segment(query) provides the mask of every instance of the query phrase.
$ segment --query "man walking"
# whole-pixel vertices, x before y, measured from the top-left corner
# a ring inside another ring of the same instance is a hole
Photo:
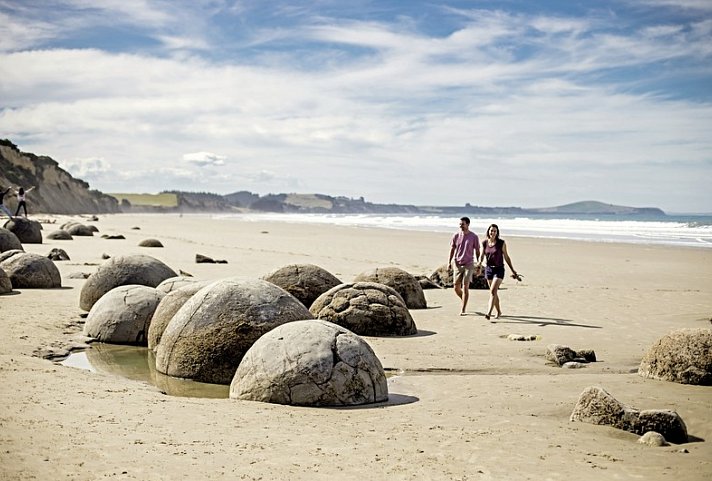
[[[469,297],[469,287],[475,268],[474,259],[480,257],[479,237],[473,232],[469,230],[470,220],[467,216],[460,219],[460,231],[453,236],[451,242],[451,247],[448,259],[448,270],[453,272],[454,289],[457,296],[461,299],[462,303],[460,315],[462,316],[466,315],[466,309]]]

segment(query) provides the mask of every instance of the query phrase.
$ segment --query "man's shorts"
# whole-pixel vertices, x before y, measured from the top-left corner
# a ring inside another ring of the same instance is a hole
[[[487,266],[485,272],[485,276],[487,280],[491,280],[495,278],[504,279],[505,274],[505,270],[504,266]]]
[[[462,285],[468,287],[471,281],[474,271],[475,267],[474,263],[466,265],[459,265],[453,262],[453,281],[454,285],[458,285],[458,279],[462,278]]]

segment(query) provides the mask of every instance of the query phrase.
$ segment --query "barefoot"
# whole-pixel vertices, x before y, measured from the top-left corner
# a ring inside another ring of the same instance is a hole
[[[501,312],[498,312],[495,317],[495,319],[499,319],[501,316],[502,315]]]
[[[484,316],[486,320],[490,320],[490,316],[489,314],[485,314]]]

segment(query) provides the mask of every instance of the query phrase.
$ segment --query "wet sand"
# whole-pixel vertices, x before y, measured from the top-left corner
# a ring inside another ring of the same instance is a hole
[[[114,375],[66,367],[32,355],[39,347],[66,346],[82,327],[78,302],[83,279],[69,279],[69,273],[95,271],[103,255],[149,254],[202,280],[234,276],[253,278],[290,263],[315,263],[347,282],[362,271],[381,266],[398,266],[414,274],[428,274],[447,260],[450,234],[296,224],[211,220],[205,216],[149,215],[100,216],[97,236],[25,246],[26,251],[46,255],[53,246],[65,249],[72,260],[58,263],[64,288],[49,290],[20,289],[0,298],[0,479],[265,479],[421,479],[464,480],[535,479],[539,480],[660,479],[700,480],[712,478],[712,389],[643,379],[635,373],[641,356],[654,341],[671,330],[686,327],[712,327],[712,250],[506,237],[506,225],[501,225],[516,269],[525,276],[521,284],[507,278],[501,293],[504,317],[493,324],[484,319],[487,291],[473,291],[467,316],[459,317],[458,301],[452,290],[425,290],[429,309],[411,311],[421,333],[405,338],[366,338],[386,368],[404,372],[389,379],[391,403],[369,407],[338,409],[292,407],[231,400],[167,396],[150,384]],[[569,422],[569,416],[583,388],[600,385],[618,399],[639,409],[675,409],[686,423],[692,442],[657,449],[637,443],[638,436],[608,427]],[[571,371],[547,365],[542,354],[551,342],[595,351],[600,361]],[[228,264],[195,264],[195,253],[228,260]],[[138,242],[147,238],[159,238],[165,248],[140,248]],[[508,334],[537,335],[537,341],[508,341]],[[45,235],[70,218],[55,216],[57,223],[44,225]],[[100,234],[123,234],[127,240],[102,240]]]

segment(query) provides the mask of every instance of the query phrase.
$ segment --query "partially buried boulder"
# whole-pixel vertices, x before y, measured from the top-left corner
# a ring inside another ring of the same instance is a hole
[[[11,231],[4,228],[0,228],[0,253],[11,250],[24,250],[20,241],[16,235]]]
[[[150,238],[148,239],[142,240],[138,245],[141,247],[160,248],[164,247],[162,243],[158,240],[156,239]]]
[[[313,320],[302,320],[281,325],[259,338],[245,355],[237,370],[230,387],[230,398],[291,405],[330,406],[358,405],[384,401],[388,400],[388,388],[383,367],[371,348],[362,338],[339,326],[325,321]]]
[[[321,267],[311,264],[291,264],[278,269],[266,275],[263,279],[280,287],[294,296],[308,308],[320,295],[342,282],[332,274]]]
[[[178,311],[191,297],[201,289],[210,283],[210,281],[195,281],[177,288],[166,293],[157,307],[153,315],[148,332],[148,345],[149,349],[155,350],[159,343],[167,326]],[[165,292],[160,289],[163,283],[156,288],[159,292]]]
[[[4,269],[11,281],[13,288],[56,288],[61,287],[61,277],[59,271],[53,262],[49,258],[33,253],[27,253],[17,250],[12,250],[0,254],[0,268]]]
[[[661,434],[669,441],[676,443],[684,443],[688,441],[686,425],[677,413],[671,410],[648,410],[640,411],[618,401],[606,391],[599,387],[594,386],[584,389],[570,417],[571,421],[577,421],[601,425],[609,425],[616,428],[642,435],[649,431],[654,431]]]
[[[643,357],[638,370],[639,375],[644,377],[686,384],[701,385],[712,385],[712,330],[701,328],[696,329],[682,329],[674,331],[664,336],[651,346]]]
[[[297,320],[309,319],[313,317],[302,303],[281,288],[263,280],[244,280],[224,279],[206,286],[191,297],[176,313],[166,328],[156,350],[156,369],[160,372],[172,376],[219,384],[229,384],[243,356],[258,338],[278,325]]]
[[[10,279],[4,269],[0,268],[0,294],[4,294],[8,293],[12,291],[12,284]]]
[[[93,236],[95,231],[90,227],[86,225],[77,223],[74,223],[64,228],[70,235],[75,236]]]
[[[153,313],[164,295],[154,288],[141,285],[123,285],[110,290],[95,303],[89,312],[84,328],[84,334],[103,342],[118,344],[147,345],[147,335]]]
[[[63,249],[57,248],[53,248],[49,253],[47,256],[50,260],[55,261],[63,261],[70,260],[70,258],[68,254]]]
[[[427,308],[427,303],[424,296],[423,290],[419,282],[409,273],[397,267],[382,267],[361,273],[354,278],[354,282],[371,282],[383,284],[392,288],[398,292],[409,309],[423,309]]]
[[[54,240],[73,240],[72,236],[69,232],[65,230],[60,229],[51,232],[47,235],[47,239]]]
[[[41,232],[42,228],[40,223],[36,221],[21,217],[14,217],[13,219],[6,222],[4,226],[5,228],[15,234],[21,243],[34,244],[42,244],[42,236]]]
[[[113,288],[123,285],[135,284],[155,287],[166,279],[177,275],[172,269],[158,259],[144,255],[114,256],[100,266],[96,272],[87,280],[82,288],[80,296],[80,308],[88,312],[96,301]]]
[[[395,290],[382,284],[367,282],[355,282],[357,283],[342,284],[331,289],[315,300],[310,309],[315,317],[337,324],[359,335],[372,336],[403,336],[417,334],[417,328],[403,300]]]

